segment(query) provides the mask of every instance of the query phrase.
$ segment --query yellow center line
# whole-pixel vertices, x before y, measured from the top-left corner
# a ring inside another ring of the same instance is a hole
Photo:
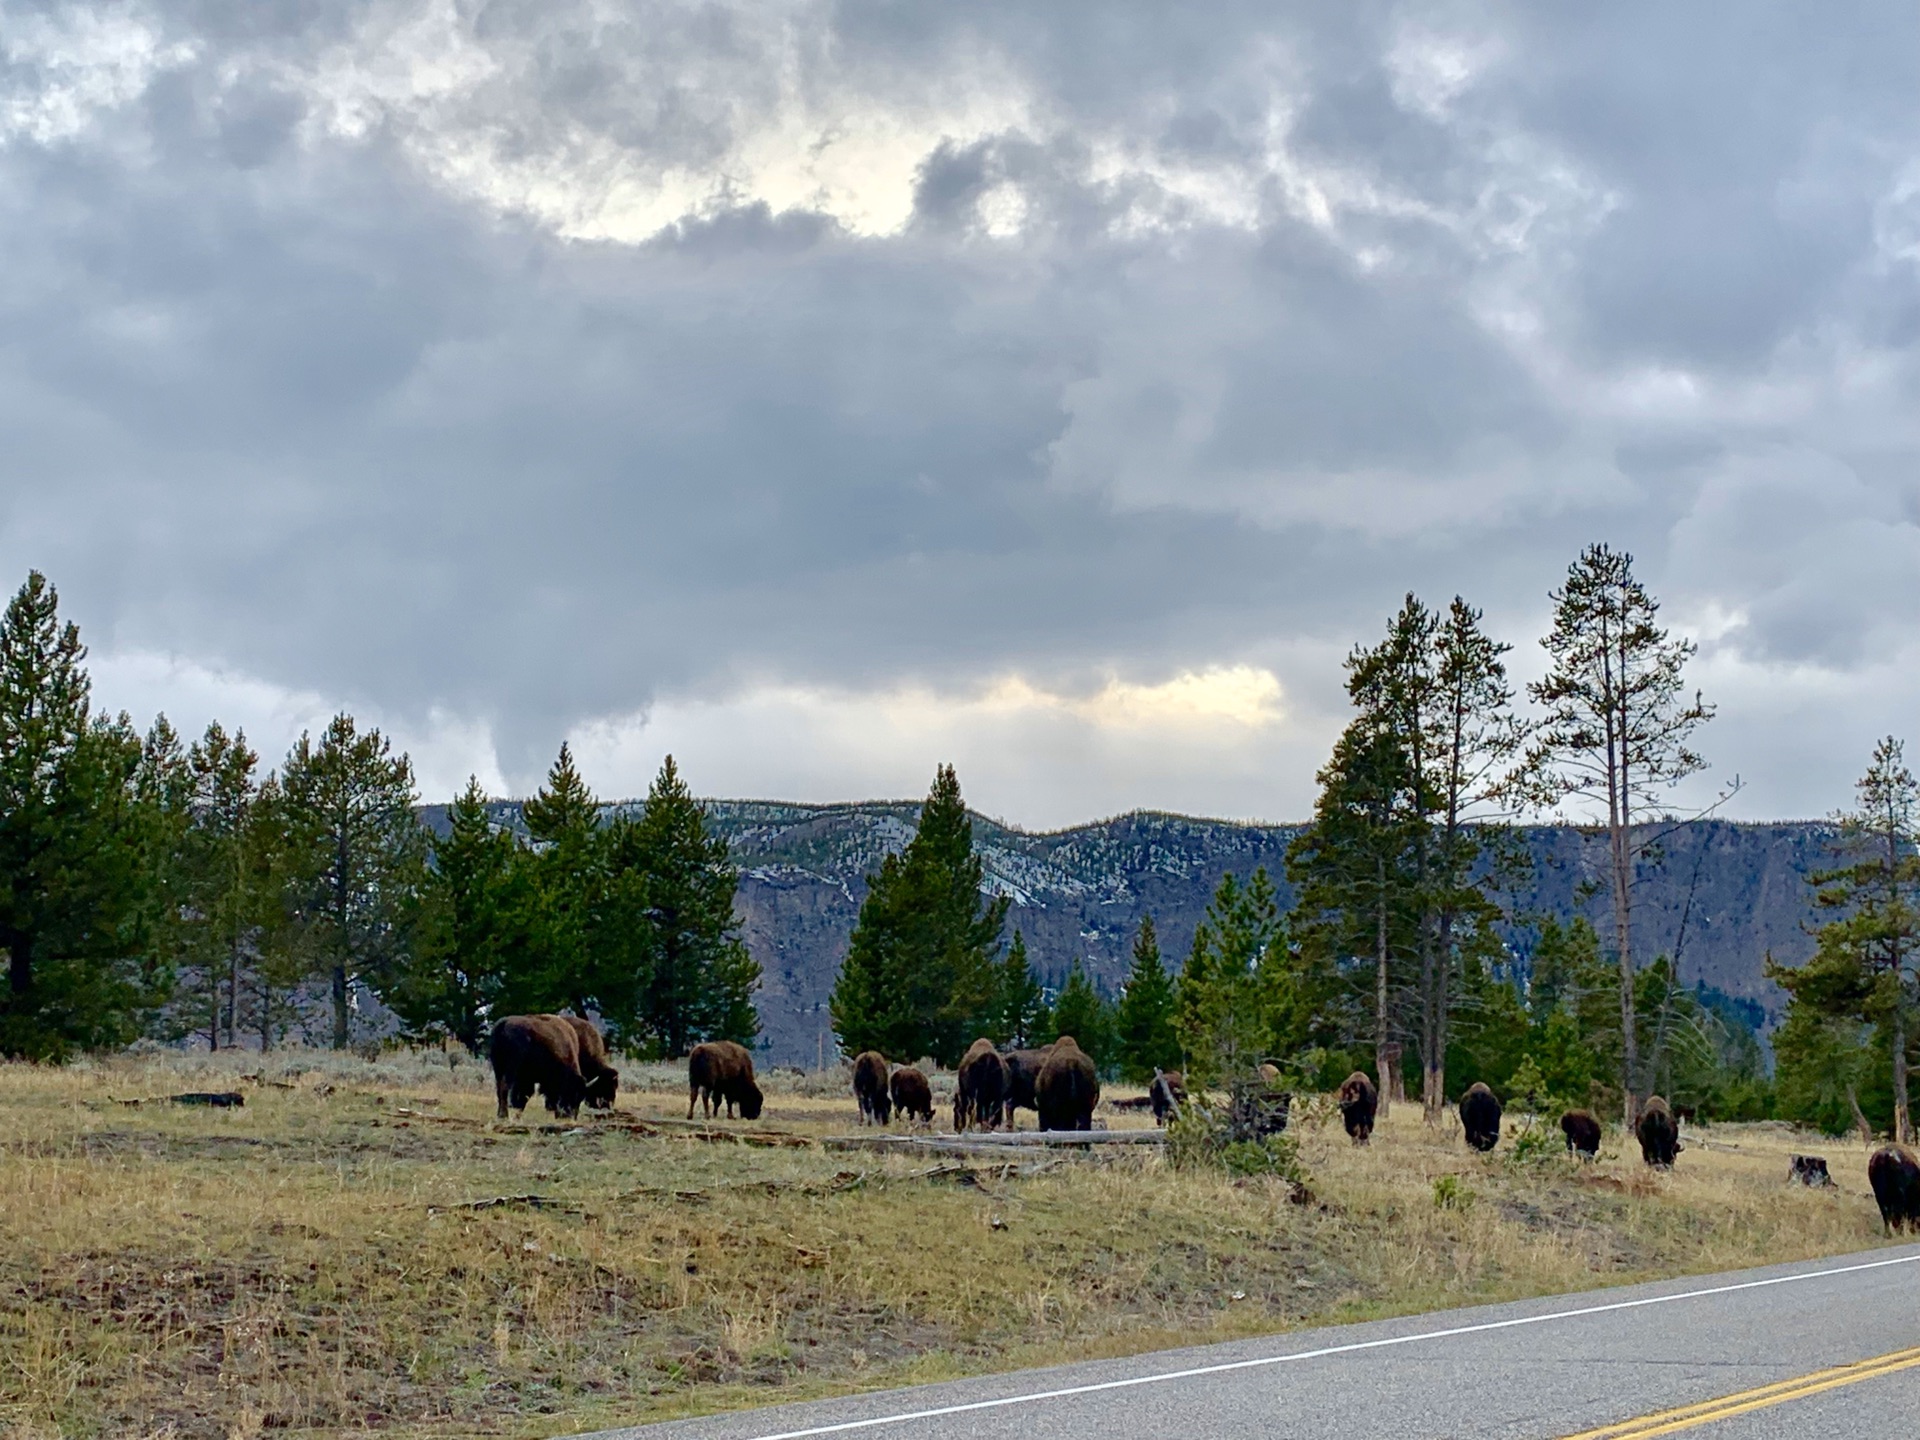
[[[1920,1366],[1920,1345],[1866,1360],[1811,1373],[1799,1377],[1581,1432],[1563,1440],[1647,1440],[1712,1422]]]

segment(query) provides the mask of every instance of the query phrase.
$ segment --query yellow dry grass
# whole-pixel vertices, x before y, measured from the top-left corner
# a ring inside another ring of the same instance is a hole
[[[0,1066],[0,1431],[19,1435],[253,1436],[259,1434],[540,1435],[1027,1364],[1853,1250],[1879,1242],[1861,1151],[1767,1127],[1718,1127],[1695,1137],[1672,1175],[1651,1176],[1614,1136],[1597,1166],[1471,1155],[1449,1125],[1432,1131],[1403,1106],[1358,1150],[1333,1126],[1299,1126],[1313,1199],[1297,1204],[1284,1183],[1173,1171],[1151,1152],[1064,1162],[1038,1175],[928,1176],[929,1159],[641,1136],[600,1121],[556,1128],[494,1126],[490,1088],[478,1066],[279,1057],[239,1111],[119,1101],[236,1083],[233,1064],[135,1058],[70,1070]],[[762,1125],[814,1137],[853,1129],[851,1097],[795,1093],[772,1092]],[[1787,1153],[1816,1148],[1831,1157],[1838,1188],[1814,1193],[1785,1183]],[[622,1094],[627,1115],[683,1115],[684,1092],[656,1070],[659,1091]]]

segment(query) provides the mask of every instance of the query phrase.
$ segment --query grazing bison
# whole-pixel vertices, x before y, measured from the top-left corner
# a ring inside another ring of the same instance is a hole
[[[741,1118],[758,1120],[763,1106],[763,1096],[756,1082],[751,1054],[739,1044],[728,1041],[699,1043],[689,1055],[689,1078],[690,1094],[687,1118],[692,1119],[696,1100],[703,1102],[703,1115],[710,1120],[724,1106],[730,1118],[737,1104]]]
[[[987,1038],[976,1039],[963,1058],[957,1070],[954,1110],[954,1128],[956,1132],[964,1131],[970,1123],[991,1129],[1000,1125],[1010,1081],[1007,1063]]]
[[[1368,1145],[1375,1123],[1378,1097],[1376,1087],[1363,1072],[1355,1071],[1341,1084],[1338,1094],[1338,1105],[1347,1134],[1355,1145]]]
[[[1036,1082],[1036,1105],[1041,1130],[1090,1130],[1093,1110],[1100,1094],[1094,1064],[1079,1047],[1073,1037],[1062,1035],[1053,1045]]]
[[[1035,1088],[1040,1070],[1053,1047],[1013,1049],[1000,1052],[1007,1066],[1008,1078],[1008,1090],[1005,1102],[1006,1119],[1011,1128],[1015,1122],[1015,1111],[1022,1107],[1037,1111]]]
[[[1185,1090],[1183,1073],[1179,1071],[1162,1071],[1156,1068],[1154,1079],[1149,1088],[1148,1099],[1154,1114],[1156,1124],[1164,1126],[1170,1118],[1177,1117],[1187,1098]]]
[[[1868,1161],[1868,1177],[1888,1235],[1903,1229],[1920,1231],[1920,1164],[1908,1150],[1898,1145],[1888,1145],[1876,1151]]]
[[[1467,1143],[1479,1152],[1490,1152],[1498,1143],[1502,1113],[1502,1105],[1485,1083],[1475,1082],[1460,1099],[1458,1109]]]
[[[618,1090],[619,1072],[610,1065],[607,1046],[600,1030],[588,1020],[574,1015],[556,1016],[574,1028],[579,1047],[579,1064],[585,1087],[584,1103],[591,1109],[611,1110]]]
[[[1587,1110],[1571,1110],[1564,1113],[1559,1123],[1565,1137],[1568,1151],[1588,1160],[1596,1159],[1602,1137],[1602,1127],[1598,1119]]]
[[[536,1089],[542,1092],[548,1111],[561,1118],[576,1116],[588,1090],[581,1071],[579,1038],[574,1027],[561,1017],[550,1015],[506,1016],[493,1027],[488,1048],[496,1083],[498,1119],[506,1119],[509,1108],[521,1112]]]
[[[1825,1188],[1834,1185],[1824,1157],[1794,1154],[1790,1157],[1789,1180],[1813,1188]]]
[[[1671,1109],[1662,1097],[1654,1095],[1646,1102],[1635,1128],[1645,1163],[1652,1168],[1670,1169],[1675,1162],[1679,1148],[1677,1127]]]
[[[933,1116],[933,1103],[931,1087],[925,1074],[916,1067],[902,1066],[893,1072],[890,1082],[891,1101],[904,1119],[916,1119],[930,1126]]]
[[[878,1051],[868,1050],[857,1056],[853,1062],[852,1083],[862,1121],[883,1125],[890,1124],[892,1103],[889,1092],[889,1068],[886,1059]]]

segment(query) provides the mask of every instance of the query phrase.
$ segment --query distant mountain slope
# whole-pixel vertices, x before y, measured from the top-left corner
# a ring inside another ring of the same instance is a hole
[[[1012,898],[1011,923],[1023,931],[1042,974],[1057,978],[1077,955],[1111,992],[1126,973],[1130,944],[1142,914],[1153,913],[1169,965],[1179,963],[1220,876],[1265,866],[1290,904],[1283,852],[1300,827],[1251,825],[1149,812],[1138,812],[1058,832],[1029,834],[976,815],[975,832],[992,890]],[[708,802],[710,818],[743,871],[737,903],[744,936],[765,971],[759,1005],[770,1063],[810,1063],[833,1050],[826,1003],[871,871],[910,839],[919,809],[915,801],[817,805],[721,800]],[[1644,957],[1678,948],[1683,979],[1708,983],[1776,1013],[1783,997],[1763,976],[1766,954],[1795,964],[1810,953],[1806,874],[1823,863],[1833,830],[1817,821],[1756,824],[1704,821],[1680,825],[1663,841],[1661,863],[1644,866],[1637,904],[1636,947]],[[1516,912],[1591,915],[1606,934],[1606,895],[1584,891],[1604,878],[1604,843],[1569,826],[1538,826],[1520,832],[1533,861],[1532,875],[1513,897]],[[494,809],[500,822],[518,829],[518,805],[501,801]]]

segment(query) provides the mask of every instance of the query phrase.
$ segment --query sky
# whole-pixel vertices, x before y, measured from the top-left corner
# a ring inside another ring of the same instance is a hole
[[[1631,551],[1718,715],[1698,739],[1712,766],[1675,804],[1742,782],[1728,815],[1819,816],[1845,803],[1877,735],[1914,732],[1920,667],[1920,32],[1909,5],[1016,5],[198,0],[130,5],[0,0],[0,586],[44,570],[88,642],[100,706],[241,726],[267,759],[344,707],[409,749],[429,800],[476,776],[492,793],[526,793],[567,738],[603,797],[639,794],[670,751],[698,793],[821,801],[919,795],[948,760],[978,809],[1045,828],[1143,807],[1276,821],[1303,817],[1345,708],[1342,658],[1378,635],[1405,593],[1482,607],[1520,683],[1540,672],[1551,590],[1590,541]]]

